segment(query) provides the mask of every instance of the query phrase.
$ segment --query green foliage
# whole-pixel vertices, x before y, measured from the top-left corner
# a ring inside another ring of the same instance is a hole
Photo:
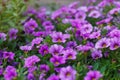
[[[22,18],[22,13],[25,11],[26,7],[24,0],[6,0],[8,1],[4,2],[4,4],[5,5],[0,5],[0,31],[5,32],[7,32],[10,27],[13,27],[19,29],[21,28],[21,22],[24,18],[23,16]],[[3,2],[1,2],[2,4],[3,4]]]

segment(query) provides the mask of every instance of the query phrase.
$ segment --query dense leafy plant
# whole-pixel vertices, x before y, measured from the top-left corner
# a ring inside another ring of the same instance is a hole
[[[6,27],[1,27],[1,32],[4,28],[7,32],[8,27],[13,27],[9,29],[8,33],[0,32],[0,80],[57,80],[120,80],[120,58],[119,60],[120,54],[119,55],[120,48],[120,31],[119,26],[120,6],[120,2],[112,0],[102,0],[100,3],[96,4],[96,0],[92,0],[91,4],[87,6],[79,6],[79,2],[75,2],[67,6],[63,6],[60,8],[52,12],[47,10],[45,7],[40,7],[40,9],[36,9],[29,7],[24,13],[25,6],[23,1],[16,0],[12,0],[8,2],[13,8],[6,7],[4,11],[2,11],[1,19],[2,19],[1,25]],[[25,18],[26,18],[22,23],[21,21]],[[16,3],[21,3],[17,6]],[[7,17],[7,12],[9,14]]]

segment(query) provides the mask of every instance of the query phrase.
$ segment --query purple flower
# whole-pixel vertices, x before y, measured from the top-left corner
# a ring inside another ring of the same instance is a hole
[[[99,80],[103,75],[98,71],[89,71],[85,77],[84,76],[84,80]]]
[[[101,34],[101,31],[95,31],[97,32],[92,32],[92,34],[90,34],[89,38],[92,39],[98,38],[96,39],[100,38]]]
[[[65,43],[66,41],[66,39],[70,38],[70,35],[68,34],[62,34],[62,32],[53,32],[53,33],[49,35],[52,37],[52,41],[56,43],[56,42],[60,42]]]
[[[33,67],[29,67],[28,70],[29,73],[35,73],[33,72],[38,69],[37,68],[36,66],[31,66]]]
[[[76,70],[75,70],[70,66],[65,67],[61,68],[59,76],[61,80],[75,80],[76,76],[76,72],[77,74]]]
[[[69,6],[69,8],[77,8],[77,7],[79,3],[79,1],[78,1],[71,3]]]
[[[55,29],[54,28],[54,27],[50,21],[47,21],[43,22],[42,26],[44,26],[45,30],[48,31]]]
[[[93,28],[91,24],[84,24],[80,29],[81,34],[91,33],[93,29]]]
[[[96,49],[101,48],[106,48],[110,46],[110,39],[106,38],[101,38],[103,39],[98,40],[95,45],[95,47]]]
[[[43,72],[48,72],[50,70],[49,66],[45,64],[41,64],[40,67],[40,71]]]
[[[93,59],[97,59],[102,57],[103,55],[102,56],[102,51],[100,50],[95,50],[97,49],[93,50],[91,55]]]
[[[88,16],[91,17],[95,18],[99,18],[101,15],[102,14],[98,11],[94,10],[90,12]]]
[[[114,50],[120,47],[120,42],[119,38],[114,37],[116,38],[111,38],[110,41],[110,50]]]
[[[43,38],[38,37],[32,40],[32,46],[36,44],[37,45],[39,45],[43,40]]]
[[[82,11],[77,12],[75,15],[75,17],[76,19],[85,20],[86,16],[86,13],[85,12],[81,10]]]
[[[59,66],[60,64],[64,64],[66,62],[64,57],[60,56],[54,56],[50,58],[50,62],[54,64],[54,66]]]
[[[43,57],[44,55],[49,53],[49,47],[48,46],[44,44],[45,45],[41,45],[39,51],[39,52]]]
[[[8,33],[8,34],[10,38],[10,40],[18,38],[17,37],[17,35],[16,35],[18,31],[17,29],[13,28],[11,28]]]
[[[4,68],[0,67],[0,76],[3,75],[3,69]]]
[[[63,55],[66,59],[70,59],[75,60],[76,58],[77,52],[75,50],[68,48],[70,49],[64,50],[62,53]]]
[[[3,51],[3,57],[4,59],[8,59],[13,60],[15,55],[13,52],[9,52],[5,51],[4,53]]]
[[[29,68],[33,66],[34,66],[34,64],[40,61],[39,57],[35,56],[37,55],[33,55],[31,56],[27,57],[29,58],[25,58],[24,68],[25,67]]]
[[[58,55],[61,54],[62,51],[64,47],[60,45],[55,44],[53,45],[49,48],[49,52],[54,56],[54,55]]]
[[[67,43],[66,47],[71,48],[75,48],[77,45],[78,44],[74,41],[71,41],[67,42]]]
[[[6,70],[5,68],[5,72],[4,76],[5,80],[12,80],[16,78],[17,76],[17,74],[16,69],[12,66],[7,66]]]
[[[38,27],[38,25],[35,20],[31,19],[25,23],[24,26],[24,30],[25,32],[30,34],[31,33]]]
[[[120,8],[113,8],[113,9],[109,11],[110,16],[111,15],[116,14],[118,14],[118,13],[120,10]]]
[[[35,77],[33,73],[28,73],[27,78],[27,80],[35,80]]]
[[[32,50],[32,46],[24,45],[26,46],[20,46],[20,49],[24,51],[26,53],[31,50]]]
[[[6,41],[4,40],[6,40],[6,36],[8,36],[4,33],[1,33],[0,31],[0,40]]]
[[[112,38],[115,37],[119,38],[120,36],[120,30],[116,29],[113,30],[107,35]]]
[[[46,79],[48,80],[59,80],[59,77],[57,75],[53,74],[51,75],[49,75],[51,76]]]

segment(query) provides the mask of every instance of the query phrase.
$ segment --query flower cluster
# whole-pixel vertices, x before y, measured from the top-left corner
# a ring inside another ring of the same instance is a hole
[[[119,61],[120,55],[119,53],[120,49],[120,23],[115,19],[119,19],[120,15],[120,1],[116,0],[101,0],[98,4],[97,0],[91,0],[90,4],[86,6],[79,6],[80,2],[74,2],[67,6],[63,6],[58,9],[54,11],[49,10],[45,7],[40,7],[39,9],[29,8],[25,13],[27,18],[22,25],[22,29],[18,30],[19,29],[11,28],[8,33],[0,32],[0,80],[3,80],[3,78],[6,80],[100,80],[119,80],[120,70],[120,65],[119,67],[120,59]]]

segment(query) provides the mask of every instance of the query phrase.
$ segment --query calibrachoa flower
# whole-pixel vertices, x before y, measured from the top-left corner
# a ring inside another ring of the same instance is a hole
[[[85,12],[81,10],[82,11],[77,12],[75,15],[75,17],[76,19],[85,20],[86,16],[86,13]]]
[[[62,51],[64,47],[60,45],[55,44],[53,45],[49,48],[49,52],[54,56],[54,55],[58,55],[61,54]]]
[[[31,50],[32,50],[32,46],[24,45],[26,46],[20,46],[20,49],[24,51],[26,53]]]
[[[33,39],[31,43],[32,43],[32,47],[34,45],[39,45],[43,40],[43,38],[38,37],[34,39]]]
[[[71,41],[67,42],[67,43],[66,47],[73,48],[74,48],[78,45],[77,44],[75,41]]]
[[[65,43],[66,41],[66,39],[70,38],[70,35],[68,34],[62,34],[62,32],[53,32],[53,33],[49,35],[52,37],[52,41],[56,43],[56,42],[60,42]]]
[[[46,31],[49,31],[54,29],[54,27],[50,21],[46,21],[42,24]]]
[[[17,38],[17,34],[18,30],[14,28],[11,28],[8,33],[8,34],[10,38],[10,40],[15,39]]]
[[[6,40],[6,36],[8,36],[4,33],[0,32],[0,41],[2,39],[4,42]]]
[[[84,78],[84,80],[99,80],[103,75],[98,71],[89,71]]]
[[[35,20],[31,19],[25,23],[24,26],[24,31],[27,33],[32,33],[38,26],[38,25]]]
[[[34,64],[40,61],[39,57],[35,56],[37,55],[33,55],[31,56],[27,57],[29,58],[25,58],[24,68],[25,67],[29,68],[33,66],[34,66]]]
[[[3,69],[4,68],[0,67],[0,77],[3,73]]]
[[[45,64],[41,64],[40,67],[40,71],[43,72],[48,72],[50,70],[49,66]]]
[[[95,48],[98,48],[96,49],[101,48],[106,48],[110,46],[110,39],[108,38],[103,38],[99,40],[98,40],[96,44],[95,43]]]
[[[97,59],[102,57],[102,51],[100,50],[95,50],[97,49],[93,50],[91,55],[93,59]]]
[[[77,52],[75,50],[68,48],[68,49],[63,51],[62,53],[63,55],[66,59],[70,59],[75,60],[76,58]]]
[[[27,78],[27,80],[35,80],[35,77],[33,73],[28,73]]]
[[[51,76],[46,79],[48,80],[59,80],[59,77],[57,75],[53,74],[51,75],[49,75]]]
[[[75,70],[70,66],[65,67],[61,68],[59,76],[61,80],[75,80],[76,78],[76,72],[77,74],[76,70]]]
[[[5,72],[4,76],[5,80],[12,80],[16,78],[17,77],[17,73],[16,68],[15,68],[12,66],[7,66],[6,70],[5,68]]]
[[[54,66],[59,66],[60,64],[64,64],[66,62],[64,57],[60,56],[54,56],[50,58],[50,62],[54,64]]]
[[[5,51],[4,53],[3,51],[3,57],[4,59],[8,59],[13,60],[15,55],[13,52],[9,52]]]
[[[114,50],[119,48],[120,46],[120,39],[115,37],[116,38],[111,38],[110,41],[110,50]]]
[[[39,51],[39,52],[43,57],[44,55],[49,53],[49,49],[48,45],[44,44],[45,45],[41,45]]]
[[[99,18],[101,15],[102,14],[98,11],[94,10],[95,11],[91,11],[88,16],[91,17],[95,18]]]

